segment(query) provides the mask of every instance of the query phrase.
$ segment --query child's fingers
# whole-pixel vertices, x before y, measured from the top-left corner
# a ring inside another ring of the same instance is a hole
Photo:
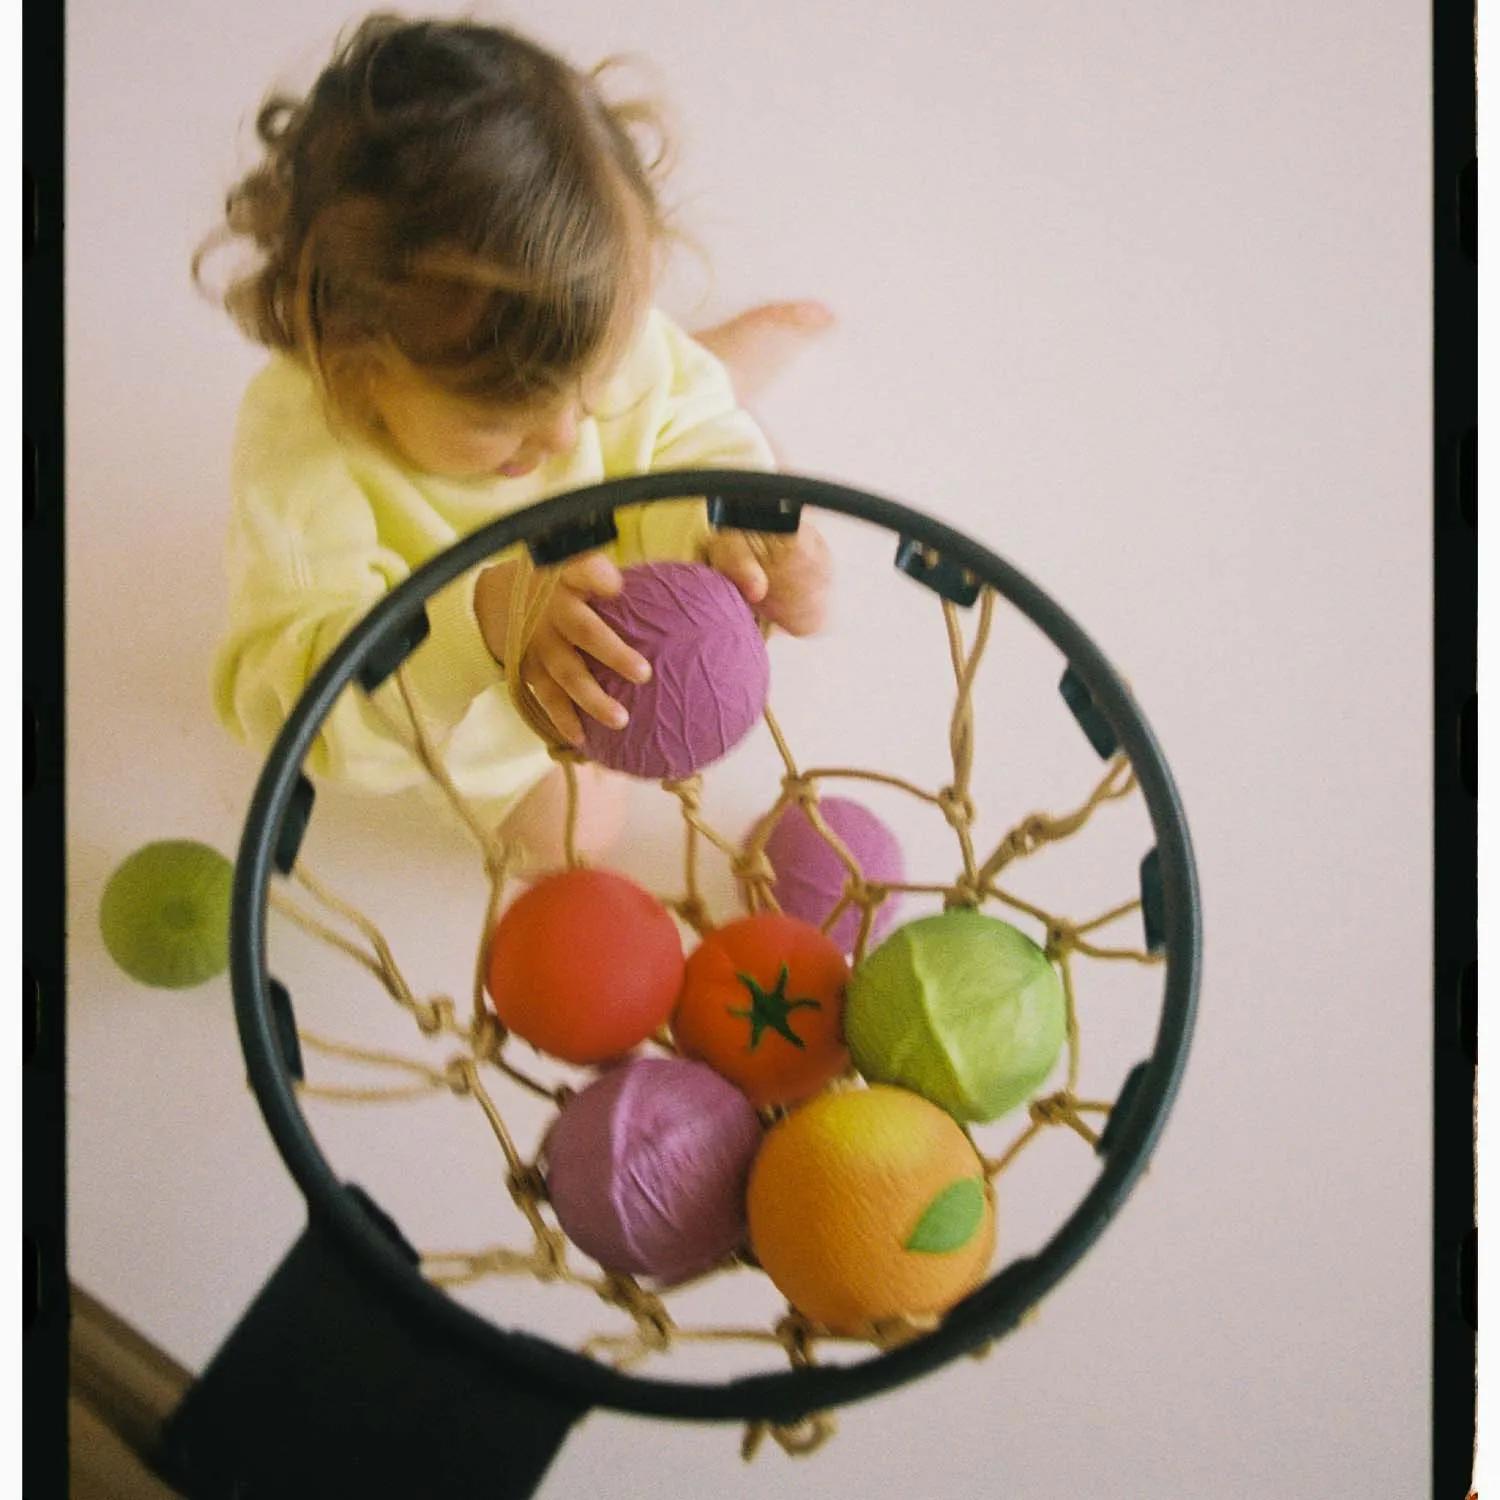
[[[622,729],[628,721],[627,711],[607,694],[592,675],[579,652],[562,637],[555,635],[537,651],[538,662],[547,676],[578,709],[609,728]],[[582,733],[581,722],[578,727],[578,738]]]
[[[604,552],[593,552],[572,560],[561,568],[560,580],[564,585],[581,594],[613,598],[623,589],[623,576],[619,567]]]
[[[769,567],[771,586],[762,614],[767,619],[793,635],[811,634],[822,628],[826,620],[831,581],[831,557],[826,541],[814,526],[805,522],[788,546],[773,555]]]
[[[565,641],[629,680],[642,684],[651,678],[651,667],[647,659],[624,642],[621,638],[583,599],[574,598],[556,611],[552,625]]]
[[[582,723],[569,697],[552,677],[544,671],[536,671],[528,679],[529,688],[549,719],[567,743],[576,747],[582,743],[583,735]]]
[[[765,568],[757,557],[748,537],[739,532],[725,532],[715,537],[708,550],[708,560],[713,567],[731,581],[750,605],[758,604],[765,598],[769,588],[769,579]]]
[[[816,589],[807,591],[789,602],[782,603],[764,612],[767,619],[794,637],[815,634],[824,628],[827,620],[828,602],[826,590]]]

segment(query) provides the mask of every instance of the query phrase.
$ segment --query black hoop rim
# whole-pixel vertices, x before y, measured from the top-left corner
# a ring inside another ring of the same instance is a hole
[[[856,488],[802,474],[703,469],[659,472],[609,480],[535,503],[478,529],[420,567],[377,603],[330,655],[294,706],[262,769],[248,812],[236,863],[230,937],[230,973],[239,1034],[252,1086],[273,1140],[313,1214],[381,1285],[439,1335],[585,1405],[677,1419],[792,1422],[810,1413],[859,1400],[914,1379],[1011,1331],[1091,1247],[1130,1194],[1157,1143],[1180,1084],[1196,1016],[1201,960],[1201,918],[1197,874],[1187,823],[1170,769],[1134,697],[1101,651],[1065,611],[1013,566],[961,533],[916,510]],[[823,1366],[702,1384],[625,1374],[534,1335],[489,1323],[427,1281],[333,1172],[301,1111],[281,1054],[271,1007],[266,955],[266,918],[275,842],[318,730],[361,665],[378,645],[401,638],[431,594],[503,549],[620,508],[707,495],[748,502],[792,501],[874,524],[941,554],[1002,594],[1057,646],[1114,729],[1135,773],[1155,831],[1162,881],[1166,980],[1156,1039],[1136,1095],[1110,1142],[1098,1179],[1041,1251],[1007,1265],[951,1310],[939,1329],[850,1366]]]

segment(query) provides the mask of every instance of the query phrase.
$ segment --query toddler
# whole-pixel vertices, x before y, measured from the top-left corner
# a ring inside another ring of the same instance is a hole
[[[264,158],[228,195],[226,223],[194,260],[225,240],[249,242],[257,263],[229,285],[224,302],[243,330],[272,354],[245,394],[234,441],[229,539],[230,617],[213,668],[216,713],[243,741],[266,750],[319,665],[382,594],[468,531],[545,496],[636,471],[694,467],[772,467],[770,446],[736,398],[730,371],[753,389],[828,316],[817,303],[762,307],[693,340],[651,303],[668,225],[635,133],[654,119],[645,105],[608,103],[598,81],[509,30],[470,22],[413,22],[378,14],[357,27],[302,101],[272,96],[257,117]],[[651,667],[604,624],[589,600],[619,592],[621,567],[650,559],[703,560],[727,575],[762,619],[798,636],[822,627],[831,583],[827,546],[812,525],[758,553],[742,533],[712,533],[701,502],[672,502],[618,512],[619,541],[565,566],[546,615],[520,662],[503,660],[515,561],[483,566],[427,601],[431,635],[408,659],[410,688],[456,782],[537,865],[558,861],[564,798],[547,748],[514,709],[503,679],[517,672],[564,739],[578,741],[582,714],[618,726],[625,711],[597,686],[586,657],[643,681]],[[386,685],[370,700],[344,693],[308,759],[313,775],[379,793],[425,783]],[[601,854],[624,822],[624,783],[590,767],[581,779],[580,845]]]

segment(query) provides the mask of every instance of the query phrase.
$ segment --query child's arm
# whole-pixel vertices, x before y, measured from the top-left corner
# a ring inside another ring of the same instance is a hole
[[[734,468],[770,470],[776,466],[769,444],[748,412],[739,404],[724,365],[663,314],[653,313],[644,342],[655,376],[639,428],[632,435],[629,456],[635,469]],[[622,523],[622,543],[637,550],[640,557],[691,557],[704,559],[734,580],[759,616],[797,636],[819,631],[826,621],[831,585],[831,557],[821,533],[806,519],[793,537],[761,537],[710,531],[701,505],[660,505],[638,513],[638,530],[628,536]]]
[[[229,577],[228,623],[214,662],[213,695],[218,718],[241,740],[264,753],[322,663],[374,603],[410,574],[409,562],[379,540],[372,502],[316,416],[304,375],[278,361],[248,391],[236,437],[226,565]],[[458,580],[426,601],[430,636],[408,658],[404,674],[422,717],[438,734],[452,727],[484,689],[502,678],[484,643],[473,608],[473,575]],[[342,694],[309,755],[309,770],[382,793],[422,782],[425,773],[410,748],[404,705],[393,682],[370,698],[353,686]],[[398,506],[401,497],[387,494],[382,503]]]
[[[233,566],[229,625],[215,659],[213,693],[218,718],[245,743],[264,753],[326,658],[375,603],[410,571],[399,559],[382,557],[379,548],[353,549],[344,563],[316,566],[301,538],[283,535],[275,547],[239,567]],[[403,664],[406,685],[426,727],[440,736],[457,723],[480,692],[502,678],[482,639],[470,600],[473,578],[461,579],[425,602],[430,634]],[[309,771],[377,792],[398,791],[422,782],[426,775],[411,749],[406,709],[394,680],[386,683],[371,697],[352,685],[341,695],[309,753]]]

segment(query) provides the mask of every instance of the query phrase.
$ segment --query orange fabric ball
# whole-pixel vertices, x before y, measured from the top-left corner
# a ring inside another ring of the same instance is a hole
[[[577,1065],[597,1064],[627,1053],[668,1022],[681,987],[685,965],[680,936],[672,916],[653,895],[625,877],[605,870],[572,869],[545,879],[526,891],[503,913],[491,936],[487,956],[488,993],[496,1015],[513,1033],[545,1053]]]
[[[995,1201],[978,1152],[958,1124],[933,1104],[901,1088],[877,1086],[824,1094],[795,1110],[768,1133],[752,1168],[747,1201],[751,1245],[766,1275],[800,1312],[836,1332],[854,1333],[873,1321],[941,1314],[982,1282],[995,1248]]]

